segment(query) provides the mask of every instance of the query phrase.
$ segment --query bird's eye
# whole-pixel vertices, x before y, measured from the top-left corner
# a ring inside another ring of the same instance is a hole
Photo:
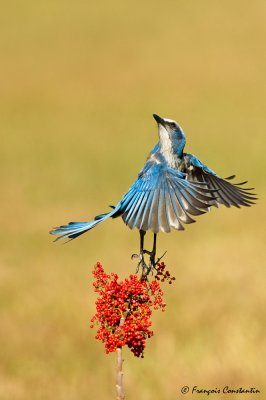
[[[173,128],[175,127],[175,123],[171,122],[173,123],[170,123],[170,127]]]

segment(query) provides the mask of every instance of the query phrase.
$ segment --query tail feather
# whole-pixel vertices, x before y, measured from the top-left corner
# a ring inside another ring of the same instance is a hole
[[[89,222],[70,222],[69,224],[60,226],[55,228],[49,232],[50,234],[55,235],[61,235],[55,239],[55,241],[68,238],[73,239],[77,237],[96,226],[97,224],[101,222],[101,219]]]
[[[53,235],[61,235],[55,239],[55,241],[68,238],[71,240],[74,239],[79,236],[93,228],[97,225],[102,222],[106,219],[114,215],[117,211],[119,207],[117,206],[109,213],[107,213],[96,216],[94,220],[93,221],[85,222],[71,222],[65,225],[62,225],[51,230],[49,233]]]

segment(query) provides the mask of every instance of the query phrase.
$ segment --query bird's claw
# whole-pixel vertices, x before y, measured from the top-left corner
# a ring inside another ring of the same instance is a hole
[[[139,261],[137,265],[136,273],[140,272],[139,271],[140,266],[142,270],[142,277],[146,278],[149,273],[153,270],[164,255],[156,260],[155,257],[155,252],[146,250],[142,250],[144,251],[139,254],[135,254],[137,253],[132,254],[131,259],[131,260],[138,259]],[[144,258],[144,254],[150,255],[149,256],[149,262],[148,264],[146,263]]]
[[[149,267],[146,263],[144,259],[144,251],[143,253],[137,254],[135,253],[131,255],[131,260],[138,259],[138,265],[137,263],[136,274],[137,272],[138,274],[140,266],[142,269],[142,271],[149,271]],[[145,274],[147,274],[146,272]]]
[[[151,251],[145,250],[143,251],[146,255],[147,253],[150,257],[149,264],[150,271],[151,270],[156,266],[159,259],[156,262],[155,257],[155,251]]]

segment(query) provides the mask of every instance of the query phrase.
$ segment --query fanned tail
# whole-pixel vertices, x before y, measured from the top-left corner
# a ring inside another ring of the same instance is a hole
[[[92,221],[86,222],[71,222],[65,225],[62,225],[51,230],[49,233],[53,235],[62,235],[55,239],[55,241],[68,238],[71,240],[76,238],[86,232],[90,230],[103,221],[112,216],[117,212],[118,206],[117,207],[116,207],[109,213],[102,214],[95,217],[96,218]]]

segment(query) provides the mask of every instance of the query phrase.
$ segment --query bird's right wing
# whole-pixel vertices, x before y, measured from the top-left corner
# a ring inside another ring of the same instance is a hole
[[[247,188],[242,186],[248,182],[233,183],[229,182],[236,176],[233,175],[224,179],[220,177],[213,171],[201,162],[196,156],[187,153],[184,157],[186,166],[185,171],[187,174],[187,179],[191,182],[205,182],[207,187],[213,190],[216,190],[216,199],[214,200],[212,205],[217,207],[220,203],[228,207],[235,206],[233,207],[248,206],[254,204],[254,200],[257,200],[254,194],[249,191],[254,189],[252,188]]]
[[[206,209],[211,205],[215,195],[212,191],[206,189],[199,183],[194,183],[188,182],[185,178],[185,174],[160,163],[148,161],[135,182],[120,202],[119,213],[122,217],[125,223],[132,229],[135,227],[143,231],[152,230],[155,234],[160,230],[166,232],[170,232],[171,228],[179,230],[183,230],[182,222],[188,224],[196,221],[189,215],[199,215],[205,213]]]

